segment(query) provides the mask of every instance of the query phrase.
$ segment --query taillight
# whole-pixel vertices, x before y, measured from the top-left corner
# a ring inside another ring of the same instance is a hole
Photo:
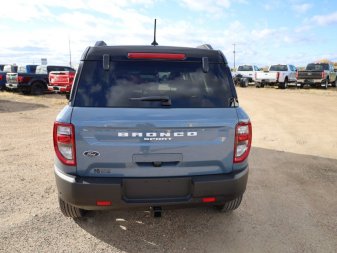
[[[0,81],[4,78],[2,77],[4,76],[0,75]]]
[[[277,82],[278,81],[280,76],[280,72],[277,72],[276,77]]]
[[[69,84],[72,84],[74,80],[75,74],[76,73],[69,73]]]
[[[252,127],[250,122],[244,123],[246,122],[241,122],[236,125],[236,126],[234,150],[234,157],[233,162],[236,163],[243,162],[248,156],[250,151],[252,139]]]
[[[128,53],[128,58],[131,59],[154,59],[171,60],[183,60],[186,58],[185,54],[173,53]]]
[[[22,76],[18,76],[17,78],[17,82],[20,83],[22,83],[24,79],[24,77]]]
[[[323,70],[322,75],[322,79],[325,79],[325,72]]]
[[[101,200],[97,200],[96,203],[97,206],[111,206],[112,202],[110,201]]]
[[[54,124],[53,137],[54,147],[56,154],[58,158],[62,163],[66,165],[75,166],[76,164],[76,155],[75,138],[75,134],[74,127],[72,124],[56,122]]]
[[[202,202],[205,203],[209,203],[216,202],[216,198],[214,197],[204,197],[203,199],[202,197]]]

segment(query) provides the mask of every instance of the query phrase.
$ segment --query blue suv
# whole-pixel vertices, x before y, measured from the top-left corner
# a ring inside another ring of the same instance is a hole
[[[83,54],[75,79],[68,105],[59,113],[54,124],[53,136],[55,152],[55,172],[60,208],[65,216],[76,218],[83,216],[86,210],[95,210],[129,208],[142,206],[151,207],[158,213],[162,207],[192,205],[212,205],[225,212],[236,209],[240,204],[245,191],[248,177],[248,159],[252,138],[252,129],[249,117],[239,106],[236,92],[226,58],[221,51],[213,50],[209,45],[196,48],[157,46],[107,46],[103,41],[92,47],[87,48]]]

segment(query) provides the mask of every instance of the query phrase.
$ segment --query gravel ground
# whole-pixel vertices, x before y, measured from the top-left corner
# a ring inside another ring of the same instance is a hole
[[[77,221],[63,217],[59,210],[53,172],[52,124],[57,114],[66,103],[63,97],[56,95],[46,95],[38,97],[26,96],[10,93],[0,93],[0,198],[0,252],[337,252],[337,136],[336,132],[337,118],[337,89],[321,90],[282,90],[274,89],[238,88],[240,103],[252,117],[254,138],[250,162],[251,167],[247,190],[241,208],[230,214],[222,214],[211,208],[193,208],[165,211],[161,219],[154,219],[148,211],[140,210],[96,212],[83,220]]]

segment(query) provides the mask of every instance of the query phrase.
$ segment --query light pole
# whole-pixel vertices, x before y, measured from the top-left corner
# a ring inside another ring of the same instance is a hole
[[[71,68],[72,66],[71,53],[70,37],[68,37],[69,47],[69,64]]]
[[[235,59],[236,49],[235,51],[236,47],[236,43],[233,44],[234,48],[233,52],[234,60],[234,70],[235,68]]]

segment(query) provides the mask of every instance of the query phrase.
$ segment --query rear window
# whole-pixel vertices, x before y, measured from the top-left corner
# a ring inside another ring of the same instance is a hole
[[[32,65],[28,65],[27,68],[29,73],[35,73],[36,71],[36,67],[38,66]]]
[[[166,106],[160,101],[141,101],[140,99],[145,98],[162,97],[169,98],[171,103],[170,108],[205,108],[228,107],[231,94],[228,77],[225,72],[225,68],[224,64],[210,64],[208,73],[204,73],[201,68],[201,63],[195,62],[151,61],[129,61],[111,62],[110,69],[107,71],[103,69],[102,61],[86,61],[83,66],[74,102],[74,106],[83,107],[116,107],[139,108],[156,108]]]
[[[316,70],[318,71],[329,70],[329,64],[308,64],[306,70],[311,70],[315,71]]]
[[[48,73],[47,70],[47,66],[37,66],[36,69],[36,74],[47,74]]]
[[[269,70],[270,71],[287,71],[288,69],[287,70],[287,65],[272,65]]]
[[[18,69],[18,73],[27,73],[27,71],[26,66],[19,66]]]
[[[38,66],[34,65],[22,65],[24,66],[19,66],[18,71],[18,73],[35,73],[36,71],[36,67]]]
[[[3,71],[5,72],[16,73],[18,68],[18,66],[9,65],[5,65]]]
[[[238,69],[238,71],[253,71],[253,67],[250,65],[242,65],[244,66],[239,66]]]

